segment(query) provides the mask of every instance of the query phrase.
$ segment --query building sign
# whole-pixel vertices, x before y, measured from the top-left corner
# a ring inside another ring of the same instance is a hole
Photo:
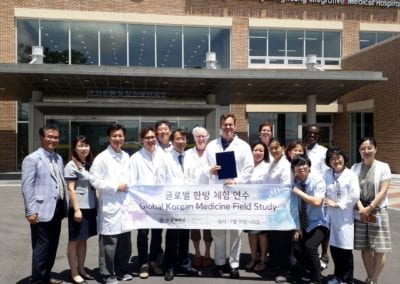
[[[310,4],[331,5],[345,5],[366,6],[375,6],[387,8],[400,8],[400,0],[278,0],[278,2],[283,3],[293,3]]]
[[[104,98],[119,98],[117,99],[124,98],[128,98],[126,99],[134,98],[139,99],[137,98],[148,99],[166,99],[167,95],[168,94],[164,91],[142,91],[138,90],[104,89],[98,89],[94,90],[87,90],[87,96],[89,97]]]

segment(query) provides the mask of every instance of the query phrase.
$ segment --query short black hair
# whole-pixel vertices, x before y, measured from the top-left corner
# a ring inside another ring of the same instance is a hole
[[[348,164],[348,158],[344,151],[339,147],[337,146],[333,146],[327,149],[325,161],[326,165],[330,168],[332,168],[330,164],[330,160],[334,155],[338,156],[342,156],[344,160],[344,163],[347,168]]]
[[[185,137],[186,139],[189,135],[190,134],[182,129],[177,129],[173,131],[170,137],[171,140],[173,140],[176,133],[178,133]]]
[[[310,167],[311,167],[311,161],[307,155],[305,154],[298,154],[300,155],[296,155],[291,161],[291,167],[293,171],[296,166],[300,166],[307,165]]]
[[[144,139],[144,138],[147,134],[147,133],[151,131],[151,132],[155,133],[155,130],[153,128],[149,127],[145,127],[141,129],[140,134],[140,138],[143,139]]]
[[[113,124],[109,126],[107,130],[107,136],[110,136],[111,134],[111,132],[118,130],[122,130],[125,137],[126,135],[126,129],[123,125],[117,124]]]
[[[158,127],[163,124],[167,125],[167,126],[171,131],[171,123],[169,121],[165,120],[160,120],[156,122],[155,125],[154,129],[157,131]]]
[[[52,124],[46,124],[40,128],[39,131],[38,130],[40,136],[43,137],[45,136],[45,132],[48,130],[55,130],[59,132],[59,128],[56,125]]]

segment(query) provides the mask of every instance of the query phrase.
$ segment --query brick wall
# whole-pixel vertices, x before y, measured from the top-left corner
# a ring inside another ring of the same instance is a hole
[[[358,34],[359,22],[389,23],[399,23],[398,9],[387,9],[376,7],[372,7],[329,5],[289,3],[282,4],[277,1],[265,1],[261,3],[257,0],[124,0],[84,0],[26,0],[22,1],[2,0],[0,4],[0,63],[15,63],[15,29],[14,8],[30,8],[53,9],[131,13],[145,13],[175,15],[191,15],[225,17],[233,17],[232,38],[232,69],[246,69],[248,60],[248,17],[259,18],[296,19],[326,21],[330,20],[337,21],[343,21],[343,55],[350,54],[358,49]],[[15,150],[16,145],[15,126],[16,122],[15,102],[0,102],[1,115],[0,120],[0,129],[2,133],[0,140],[10,148],[0,150],[3,155],[14,155],[14,156],[6,159],[15,161]],[[238,115],[238,132],[243,137],[247,138],[247,121],[244,105],[232,105],[230,109]],[[15,170],[15,162],[11,163],[7,162],[6,165],[1,164],[0,169]],[[358,94],[353,94],[348,98],[355,99],[367,96],[362,92]],[[349,121],[343,117],[340,114],[335,117],[333,121]],[[344,139],[335,137],[335,140],[345,143]],[[334,125],[334,129],[340,130],[339,126]],[[377,116],[376,120],[383,119]]]
[[[14,101],[9,101],[7,102],[2,102],[0,105],[0,158],[0,171],[11,171],[16,169],[16,115],[15,110],[16,106]]]
[[[348,103],[363,100],[374,99],[374,137],[376,138],[378,146],[377,158],[390,164],[393,173],[400,173],[400,161],[395,154],[397,152],[400,129],[400,117],[399,113],[400,105],[400,71],[399,73],[400,60],[399,56],[400,52],[400,37],[384,42],[372,48],[368,48],[355,54],[343,59],[341,67],[345,70],[360,70],[383,71],[383,76],[388,79],[386,82],[371,84],[352,92],[341,98],[344,103]]]
[[[247,141],[248,141],[248,121],[246,117],[246,105],[232,104],[230,107],[230,111],[235,114],[236,120],[236,131],[239,136],[243,139]]]

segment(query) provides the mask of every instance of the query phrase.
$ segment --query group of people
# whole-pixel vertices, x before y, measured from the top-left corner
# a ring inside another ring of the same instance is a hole
[[[46,125],[39,130],[41,147],[24,159],[22,166],[22,193],[24,198],[26,218],[30,224],[32,247],[32,268],[31,283],[63,283],[51,277],[51,272],[56,256],[62,219],[68,215],[69,242],[67,252],[72,282],[82,284],[94,277],[85,270],[86,242],[89,237],[99,234],[99,272],[105,284],[131,280],[132,276],[129,266],[132,251],[131,232],[122,231],[122,205],[130,185],[189,185],[222,183],[226,185],[255,183],[262,184],[290,184],[294,195],[298,196],[299,229],[292,231],[248,231],[251,259],[245,268],[250,271],[265,271],[275,276],[276,282],[286,282],[291,277],[298,277],[310,283],[321,283],[321,267],[325,268],[329,260],[329,250],[334,263],[334,277],[329,283],[353,283],[353,249],[360,249],[367,276],[365,283],[376,284],[385,262],[385,253],[391,250],[387,204],[387,194],[391,177],[389,165],[375,159],[377,148],[375,138],[367,137],[360,142],[359,150],[362,160],[349,169],[347,155],[338,147],[326,148],[318,144],[319,130],[314,124],[307,128],[305,142],[293,141],[287,144],[273,137],[272,124],[262,123],[259,128],[260,140],[250,145],[236,135],[236,119],[233,113],[225,113],[220,118],[220,136],[208,143],[209,135],[204,127],[195,127],[192,132],[195,143],[194,147],[186,150],[189,134],[180,129],[172,131],[169,121],[158,121],[154,128],[144,127],[140,133],[142,148],[131,156],[122,149],[125,142],[126,128],[116,123],[107,129],[108,147],[93,159],[89,140],[83,136],[77,137],[71,144],[71,159],[64,168],[62,158],[55,151],[59,141],[59,131],[56,126]],[[140,278],[148,278],[150,274],[163,275],[166,281],[172,281],[177,273],[200,276],[202,267],[210,267],[213,262],[210,252],[212,242],[214,242],[214,271],[217,276],[227,274],[233,279],[239,279],[239,259],[241,251],[241,230],[206,230],[166,229],[163,247],[163,229],[137,229],[137,247]],[[216,153],[234,151],[237,178],[217,179],[221,167],[216,161]],[[192,259],[189,254],[189,242],[191,238],[195,253]],[[200,250],[200,242],[202,233],[205,246],[204,256]]]

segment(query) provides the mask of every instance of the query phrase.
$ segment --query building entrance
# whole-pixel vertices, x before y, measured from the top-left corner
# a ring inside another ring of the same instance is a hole
[[[162,117],[140,116],[131,117],[95,116],[57,116],[47,115],[44,122],[56,125],[60,130],[60,140],[58,149],[58,153],[62,156],[66,163],[70,158],[70,150],[71,143],[77,136],[82,135],[86,136],[89,140],[92,147],[92,151],[95,156],[106,148],[108,144],[106,131],[109,126],[114,123],[118,123],[123,125],[127,128],[127,133],[123,149],[131,155],[140,149],[140,132],[143,127],[154,127],[157,120],[168,120],[172,126],[172,130],[179,128],[189,132],[196,126],[201,126],[205,127],[205,116],[166,116]],[[188,147],[192,146],[193,143],[191,135],[189,135]]]

